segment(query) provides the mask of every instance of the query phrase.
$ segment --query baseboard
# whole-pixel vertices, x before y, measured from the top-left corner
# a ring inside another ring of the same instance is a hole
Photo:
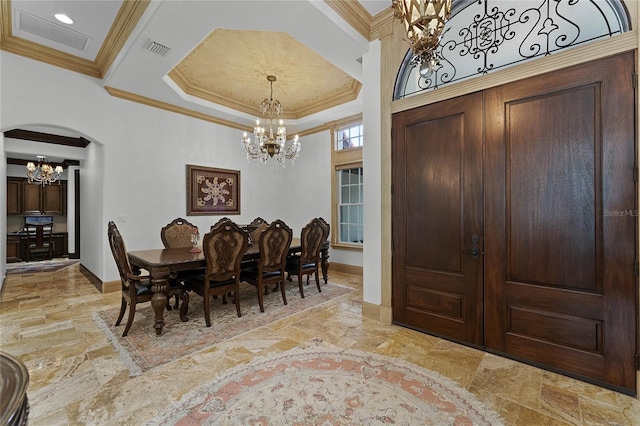
[[[363,270],[362,266],[358,266],[340,263],[334,262],[330,262],[329,271],[329,276],[332,269],[333,270],[339,272],[363,276]]]
[[[363,301],[362,306],[362,315],[363,317],[379,321],[389,326],[392,322],[392,309],[389,307],[374,304]]]
[[[102,293],[110,293],[120,291],[122,288],[122,284],[120,280],[104,282],[102,282]]]
[[[79,269],[81,273],[85,276],[98,291],[102,293],[102,281],[96,276],[87,268],[81,263],[80,264]]]

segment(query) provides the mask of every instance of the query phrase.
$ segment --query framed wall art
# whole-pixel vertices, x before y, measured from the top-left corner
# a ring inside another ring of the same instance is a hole
[[[229,215],[240,214],[240,171],[207,167],[192,165],[187,165],[187,215]]]

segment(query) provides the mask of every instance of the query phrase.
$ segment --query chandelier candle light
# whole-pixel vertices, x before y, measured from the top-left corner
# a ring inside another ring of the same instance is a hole
[[[446,22],[451,14],[452,0],[392,0],[392,7],[395,17],[403,21],[407,34],[408,41],[414,55],[411,60],[411,64],[419,66],[419,72],[421,76],[427,78],[440,66],[440,54],[436,51]]]
[[[45,186],[46,184],[50,184],[59,180],[64,169],[59,165],[54,168],[47,160],[45,156],[37,156],[38,160],[37,166],[32,162],[28,162],[26,166],[28,182],[30,183],[37,182]]]
[[[271,159],[279,163],[285,168],[287,159],[292,163],[299,154],[301,147],[297,134],[292,142],[288,143],[286,129],[280,116],[283,110],[282,106],[279,101],[273,99],[273,84],[276,80],[276,77],[268,74],[267,79],[270,83],[271,87],[271,95],[269,99],[264,99],[259,106],[259,110],[264,117],[265,123],[269,128],[267,133],[266,127],[261,127],[260,120],[256,120],[256,125],[253,132],[254,140],[245,132],[242,139],[243,145],[247,155],[247,159],[256,159],[265,164]],[[274,122],[277,122],[275,136],[273,130]]]

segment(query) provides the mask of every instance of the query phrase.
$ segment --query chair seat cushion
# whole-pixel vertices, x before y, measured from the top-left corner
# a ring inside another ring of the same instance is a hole
[[[257,266],[256,268],[242,269],[241,279],[256,280],[258,279],[258,271]],[[272,272],[263,272],[262,276],[263,280],[281,275],[281,271],[274,271]]]
[[[300,262],[300,257],[298,256],[292,256],[287,259],[287,263],[286,268],[288,270],[297,270]],[[302,265],[302,269],[306,269],[315,268],[316,264],[314,263],[305,263]]]
[[[194,276],[187,278],[184,282],[187,289],[195,287],[200,288],[204,287],[205,278],[203,274],[198,276]],[[209,283],[209,287],[212,288],[229,285],[235,282],[235,278],[231,278],[226,280],[220,281],[215,281],[211,280]]]
[[[139,296],[151,293],[150,282],[149,280],[144,280],[142,281],[136,281],[135,284],[136,291],[136,295]]]

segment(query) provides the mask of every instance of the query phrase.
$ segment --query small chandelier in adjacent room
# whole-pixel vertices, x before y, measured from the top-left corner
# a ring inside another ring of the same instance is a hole
[[[265,127],[261,127],[260,120],[256,120],[256,125],[253,132],[254,140],[245,132],[242,141],[248,159],[256,159],[266,165],[271,160],[271,165],[279,163],[285,168],[287,160],[292,163],[299,154],[301,148],[297,134],[292,141],[287,141],[286,129],[280,116],[283,110],[282,106],[279,101],[273,99],[273,84],[276,80],[276,76],[270,75],[266,78],[270,82],[271,88],[271,95],[269,99],[264,99],[260,105],[259,110],[263,116],[265,121]],[[275,123],[277,125],[275,135],[273,128]],[[268,124],[268,132],[266,127]]]
[[[403,21],[407,34],[408,41],[414,55],[411,60],[411,64],[418,66],[420,75],[426,78],[430,76],[440,64],[440,55],[437,49],[445,24],[451,14],[452,0],[392,0],[392,7],[395,17]]]
[[[63,172],[63,168],[59,165],[54,168],[47,160],[45,156],[37,156],[38,160],[37,166],[32,162],[28,162],[26,166],[28,182],[33,183],[34,181],[43,185],[54,183],[59,180]]]

